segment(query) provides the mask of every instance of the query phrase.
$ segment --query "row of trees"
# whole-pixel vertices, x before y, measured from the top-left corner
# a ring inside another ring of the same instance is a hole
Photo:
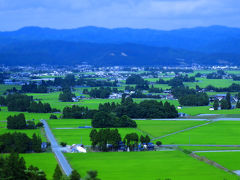
[[[95,149],[96,149],[97,146],[99,151],[108,151],[109,149],[113,150],[117,150],[119,146],[119,142],[121,141],[121,136],[117,129],[101,129],[98,131],[95,129],[93,129],[89,135],[92,143],[92,148]],[[106,145],[111,144],[112,146],[110,148]]]
[[[35,125],[34,121],[26,121],[25,116],[23,113],[20,113],[20,114],[12,116],[11,115],[7,117],[7,128],[10,129],[33,129],[43,127],[43,124],[40,122],[39,122]]]
[[[41,146],[42,142],[41,138],[34,133],[32,136],[32,138],[30,138],[24,133],[19,133],[16,132],[12,133],[7,133],[0,135],[0,152],[3,153],[17,152],[18,153],[37,152],[42,152]]]
[[[90,79],[82,78],[76,79],[74,75],[73,74],[69,74],[64,77],[65,78],[57,77],[55,78],[52,84],[52,85],[56,86],[60,86],[65,88],[68,87],[81,86],[98,87],[108,86],[111,87],[116,87],[117,85],[117,81],[110,81],[102,80]]]
[[[210,85],[205,88],[207,91],[211,91],[212,89],[212,91],[221,92],[239,92],[240,90],[240,84],[233,83],[233,84],[228,87],[222,88],[218,88],[211,85]]]
[[[29,108],[27,110],[28,112],[41,113],[48,113],[59,112],[61,111],[55,108],[51,108],[51,107],[49,103],[42,103],[41,101],[37,102],[36,101],[32,101],[30,104]]]
[[[172,105],[168,102],[167,101],[164,103],[161,101],[159,102],[155,100],[145,100],[141,102],[138,104],[134,102],[133,101],[131,97],[126,97],[128,98],[123,97],[122,100],[121,104],[118,104],[115,109],[114,111],[117,115],[119,117],[126,115],[130,117],[131,118],[174,118],[178,117],[178,113],[174,105]],[[103,111],[107,111],[106,109]]]
[[[124,115],[120,117],[117,117],[115,114],[101,111],[95,114],[92,120],[92,126],[95,128],[101,128],[118,127],[131,127],[136,128],[137,126],[136,122],[129,118],[128,116]]]
[[[180,105],[185,106],[205,106],[209,104],[209,98],[207,94],[205,93],[195,93],[197,94],[193,94],[185,95],[179,98],[179,101]]]
[[[98,131],[95,129],[94,129],[90,132],[89,136],[92,143],[92,147],[94,150],[105,151],[116,151],[122,147],[124,147],[124,149],[128,148],[131,150],[137,149],[139,141],[142,143],[140,144],[146,144],[150,143],[150,138],[147,134],[145,137],[142,135],[141,134],[140,139],[137,133],[134,133],[126,134],[122,142],[122,139],[120,133],[119,134],[118,129],[101,129]]]
[[[180,75],[178,76],[177,76],[170,80],[166,80],[166,81],[162,79],[160,79],[157,81],[155,82],[158,84],[169,84],[167,85],[175,87],[179,86],[183,86],[183,82],[195,82],[195,78],[194,76],[190,77],[188,75],[182,76],[184,75]]]
[[[42,103],[41,101],[37,102],[33,101],[33,97],[17,93],[13,94],[8,94],[6,97],[6,99],[4,96],[0,96],[0,105],[9,107],[8,108],[8,111],[15,111],[26,112],[45,113],[55,112],[59,112],[59,110],[52,108],[51,107],[49,103]]]
[[[47,93],[48,91],[46,83],[43,83],[46,81],[42,81],[42,84],[41,85],[37,85],[36,82],[30,82],[29,84],[25,83],[26,84],[22,85],[21,90],[20,92],[25,93]]]
[[[63,118],[68,119],[92,119],[94,115],[97,111],[98,110],[90,110],[86,107],[82,107],[75,105],[71,106],[73,107],[65,107],[63,110]]]
[[[125,115],[131,118],[174,118],[178,117],[178,113],[174,105],[172,105],[168,102],[163,103],[162,101],[159,102],[155,100],[145,100],[141,102],[138,104],[134,102],[133,101],[131,97],[126,97],[128,98],[123,97],[121,103],[121,104],[112,103],[108,103],[100,104],[98,110],[88,110],[88,108],[82,107],[81,107],[74,105],[71,107],[65,107],[63,110],[63,118],[70,118],[79,119],[90,118],[90,119],[94,118],[94,115],[100,112],[105,112],[105,114],[103,113],[98,114],[95,118],[101,116],[107,117],[105,118],[107,119],[112,119],[111,122],[115,122],[122,127],[121,123],[122,124],[120,119]],[[114,123],[109,123],[112,124],[116,124]],[[111,127],[115,127],[117,126],[113,126]]]

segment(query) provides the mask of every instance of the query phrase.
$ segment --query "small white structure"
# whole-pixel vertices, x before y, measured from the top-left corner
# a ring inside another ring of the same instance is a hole
[[[182,109],[182,107],[180,106],[178,106],[177,109]]]
[[[86,153],[87,152],[86,149],[80,146],[76,146],[76,150],[77,149],[79,153]]]
[[[208,109],[211,111],[214,111],[214,108],[212,107]]]

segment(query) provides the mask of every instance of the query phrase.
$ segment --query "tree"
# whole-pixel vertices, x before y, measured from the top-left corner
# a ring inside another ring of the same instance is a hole
[[[151,141],[149,136],[147,134],[145,138],[145,143],[150,143],[150,141]]]
[[[10,129],[26,129],[27,125],[26,127],[26,122],[25,117],[23,113],[20,113],[20,114],[12,116],[10,116],[12,115],[8,116],[7,121],[7,128]]]
[[[25,170],[27,176],[29,180],[48,180],[46,179],[46,175],[41,169],[40,171],[38,167],[35,167],[31,165],[26,171]]]
[[[227,105],[227,109],[231,109],[232,108],[231,99],[231,94],[228,92],[226,96]]]
[[[63,174],[58,164],[57,165],[54,172],[53,179],[54,180],[60,180],[62,178]]]
[[[217,99],[213,101],[215,102],[213,104],[214,110],[218,110],[219,106],[219,100]]]
[[[41,146],[42,142],[41,138],[34,133],[32,136],[32,147],[33,151],[37,153],[42,152]]]
[[[141,144],[145,143],[145,139],[143,135],[142,136],[141,134],[140,139]]]
[[[158,141],[156,143],[157,146],[161,146],[162,144],[162,142]]]
[[[70,176],[70,180],[80,180],[81,177],[79,173],[74,169],[71,174]]]
[[[240,108],[240,100],[238,100],[236,106],[236,108]]]
[[[221,109],[228,109],[229,107],[229,105],[226,99],[222,99],[221,102]]]
[[[97,178],[97,173],[98,175],[97,171],[88,171],[86,177],[83,179],[88,180],[99,180],[101,179]]]

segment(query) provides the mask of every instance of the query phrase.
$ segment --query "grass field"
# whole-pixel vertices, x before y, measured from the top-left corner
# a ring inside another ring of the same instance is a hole
[[[240,114],[240,109],[223,110],[211,111],[209,110],[210,106],[196,106],[194,107],[184,107],[181,109],[177,111],[180,112],[185,113],[192,116],[193,116],[201,114]]]
[[[80,126],[91,126],[91,120],[89,119],[59,119],[55,120],[52,119],[47,121],[51,129],[52,128],[78,128]]]
[[[147,180],[153,179],[154,180],[159,179],[163,180],[167,179],[176,180],[174,179],[185,180],[204,180],[238,179],[235,175],[229,174],[221,170],[192,158],[189,156],[178,151],[166,151],[158,152],[124,152],[120,153],[116,152],[100,153],[74,154],[65,154],[65,155],[74,169],[78,170],[82,177],[86,175],[86,171],[91,170],[97,170],[100,178],[106,180],[113,180],[123,179],[127,180],[133,179],[144,180],[149,179]]]
[[[211,124],[194,129],[180,133],[167,137],[160,139],[163,143],[164,144],[187,144],[192,143],[190,144],[213,145],[239,145],[240,143],[240,138],[239,140],[240,132],[240,122],[238,121],[219,121]]]
[[[6,128],[0,128],[0,135],[6,133],[11,133],[18,132],[25,133],[28,135],[26,136],[32,137],[32,136],[35,132],[37,136],[38,134],[42,139],[42,141],[46,142],[46,137],[44,135],[43,131],[41,129],[37,129],[31,130],[32,129],[22,130],[9,130]]]
[[[45,172],[48,180],[51,180],[54,173],[55,168],[57,164],[57,162],[55,158],[53,153],[33,153],[29,154],[21,154],[20,156],[24,157],[24,158],[26,162],[26,166],[29,167],[30,165],[37,166],[37,167]]]
[[[184,85],[189,86],[191,88],[195,88],[196,85],[198,85],[202,88],[204,88],[208,86],[209,85],[211,85],[215,87],[227,87],[231,85],[233,83],[240,84],[240,81],[234,81],[231,79],[211,79],[201,78],[197,78],[195,79],[199,82],[188,82],[184,83]]]
[[[206,123],[206,121],[166,121],[148,120],[137,120],[138,129],[139,129],[149,134],[154,137],[157,137],[174,132],[194,126]]]
[[[201,151],[216,150],[240,150],[240,147],[220,147],[204,146],[180,146],[180,148],[189,150],[194,151]]]
[[[52,129],[52,131],[54,135],[59,143],[61,142],[65,142],[70,145],[74,144],[78,144],[91,145],[91,141],[90,140],[89,135],[92,129]],[[118,128],[119,133],[120,133],[122,138],[124,138],[126,134],[132,133],[134,132],[139,135],[143,134],[141,132],[133,128]]]
[[[211,160],[216,162],[224,167],[228,168],[229,169],[234,171],[235,170],[240,170],[240,152],[208,152],[206,153],[197,153],[198,155],[203,156]]]
[[[17,85],[10,85],[0,84],[0,95],[1,95],[8,89],[13,89],[11,88],[15,87],[17,87],[15,88],[19,90],[21,86]]]
[[[16,115],[17,115],[21,113],[23,113],[25,115],[25,119],[28,120],[33,120],[31,119],[38,120],[45,119],[49,119],[49,118],[51,114],[52,113],[36,113],[20,112],[11,112],[3,110],[1,111],[0,112],[0,121],[5,120],[6,120],[8,116],[13,115],[11,116]],[[60,114],[56,114],[54,115],[60,116]],[[36,122],[38,122],[37,120]]]

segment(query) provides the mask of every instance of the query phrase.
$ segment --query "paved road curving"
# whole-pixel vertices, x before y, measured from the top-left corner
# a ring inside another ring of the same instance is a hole
[[[60,165],[66,175],[69,176],[71,174],[72,170],[71,166],[70,165],[61,151],[59,146],[57,142],[48,125],[46,121],[45,120],[41,120],[41,121],[44,125],[45,132],[48,139],[50,141],[52,150],[57,158]]]

